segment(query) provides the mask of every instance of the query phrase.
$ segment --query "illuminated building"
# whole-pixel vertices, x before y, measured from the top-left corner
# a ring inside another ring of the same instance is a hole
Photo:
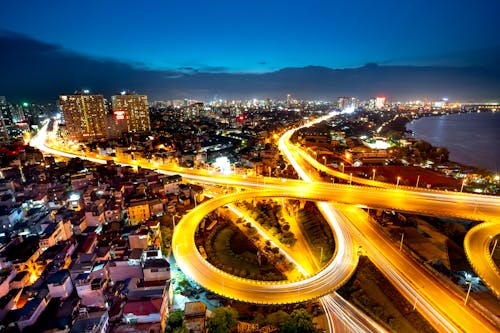
[[[106,109],[104,103],[104,99],[102,95],[90,95],[86,89],[85,91],[77,93],[73,95],[61,95],[59,100],[61,108],[63,112],[66,125],[67,135],[68,139],[76,141],[90,141],[106,137]]]
[[[384,107],[386,100],[387,99],[383,96],[377,96],[375,102],[375,107],[376,109],[380,109]]]
[[[132,93],[122,92],[121,95],[112,96],[113,116],[117,122],[124,122],[126,125],[126,130],[129,132],[150,132],[150,126],[149,109],[148,105],[147,96],[143,95],[139,95]]]
[[[128,207],[128,211],[129,221],[131,225],[135,225],[140,223],[150,218],[151,217],[149,204],[147,200],[137,200],[139,201],[131,202]]]
[[[8,137],[7,127],[6,125],[5,118],[5,114],[8,113],[9,109],[9,105],[7,105],[6,100],[4,96],[0,96],[0,129],[1,135],[3,135],[6,137]]]
[[[355,108],[358,106],[358,100],[356,97],[346,96],[339,96],[337,100],[337,105],[339,110],[344,110],[344,109],[352,107]]]

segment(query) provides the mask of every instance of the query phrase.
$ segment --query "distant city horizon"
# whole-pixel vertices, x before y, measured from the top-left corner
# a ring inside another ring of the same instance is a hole
[[[0,33],[0,44],[4,50],[0,56],[0,70],[4,79],[0,81],[0,94],[6,96],[9,101],[19,102],[28,99],[38,103],[53,103],[59,94],[71,93],[76,90],[87,89],[108,96],[123,90],[135,91],[150,96],[152,100],[184,99],[211,100],[216,97],[224,100],[241,99],[278,99],[290,94],[301,100],[330,100],[344,95],[367,99],[384,94],[390,101],[420,99],[440,100],[445,97],[452,101],[491,102],[500,101],[500,69],[487,62],[482,66],[453,67],[449,66],[383,65],[368,63],[360,67],[335,69],[323,66],[287,67],[274,71],[259,73],[243,73],[210,71],[210,69],[180,68],[173,70],[153,70],[108,58],[96,58],[68,51],[58,45],[45,43],[19,34]],[[492,50],[492,54],[500,54],[500,48]]]

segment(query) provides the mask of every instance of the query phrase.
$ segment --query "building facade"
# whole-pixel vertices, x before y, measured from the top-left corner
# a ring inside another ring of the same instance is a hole
[[[124,121],[126,125],[127,132],[150,132],[150,122],[148,101],[147,96],[124,92],[120,95],[112,96],[113,115],[117,122]]]
[[[86,92],[76,93],[72,95],[61,95],[59,101],[65,120],[67,136],[69,140],[78,141],[90,141],[106,137],[106,110],[103,95],[92,95]]]

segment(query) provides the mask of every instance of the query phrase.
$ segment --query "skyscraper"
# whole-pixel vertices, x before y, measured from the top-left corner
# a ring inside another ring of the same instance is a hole
[[[386,100],[387,99],[383,96],[377,96],[375,102],[375,108],[377,109],[381,109],[385,106]]]
[[[62,109],[66,125],[67,135],[68,139],[76,141],[90,141],[106,137],[106,124],[105,120],[106,114],[106,109],[104,103],[104,99],[102,95],[91,95],[87,90],[76,93],[72,95],[60,95],[60,105]]]
[[[134,93],[123,92],[119,95],[112,96],[113,113],[115,118],[118,120],[125,120],[128,132],[149,132],[150,130],[149,105],[148,107],[147,95],[138,95]]]
[[[356,108],[358,105],[358,100],[356,97],[346,96],[339,96],[337,102],[338,109],[343,110],[347,108]]]

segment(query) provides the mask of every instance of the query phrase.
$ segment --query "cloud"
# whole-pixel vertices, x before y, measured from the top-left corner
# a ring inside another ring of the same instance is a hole
[[[188,67],[179,67],[176,69],[182,72],[187,72],[189,73],[196,72],[200,71],[196,68],[187,66]]]
[[[58,45],[41,42],[19,34],[3,31],[0,35],[0,72],[2,76],[0,83],[0,94],[6,96],[9,101],[16,102],[25,99],[35,102],[54,102],[60,94],[69,93],[85,87],[94,92],[109,96],[125,89],[148,95],[150,100],[192,97],[200,99],[211,99],[215,94],[229,99],[254,97],[271,98],[282,97],[289,93],[305,98],[319,98],[334,99],[342,95],[351,95],[366,98],[380,94],[384,94],[392,99],[402,99],[418,97],[439,98],[447,96],[453,99],[476,100],[499,98],[500,84],[500,71],[494,68],[465,67],[461,68],[370,65],[358,68],[338,69],[316,66],[282,69],[274,72],[246,74],[232,72],[225,66],[184,66],[171,70],[154,70],[108,58],[100,59],[71,52]]]

